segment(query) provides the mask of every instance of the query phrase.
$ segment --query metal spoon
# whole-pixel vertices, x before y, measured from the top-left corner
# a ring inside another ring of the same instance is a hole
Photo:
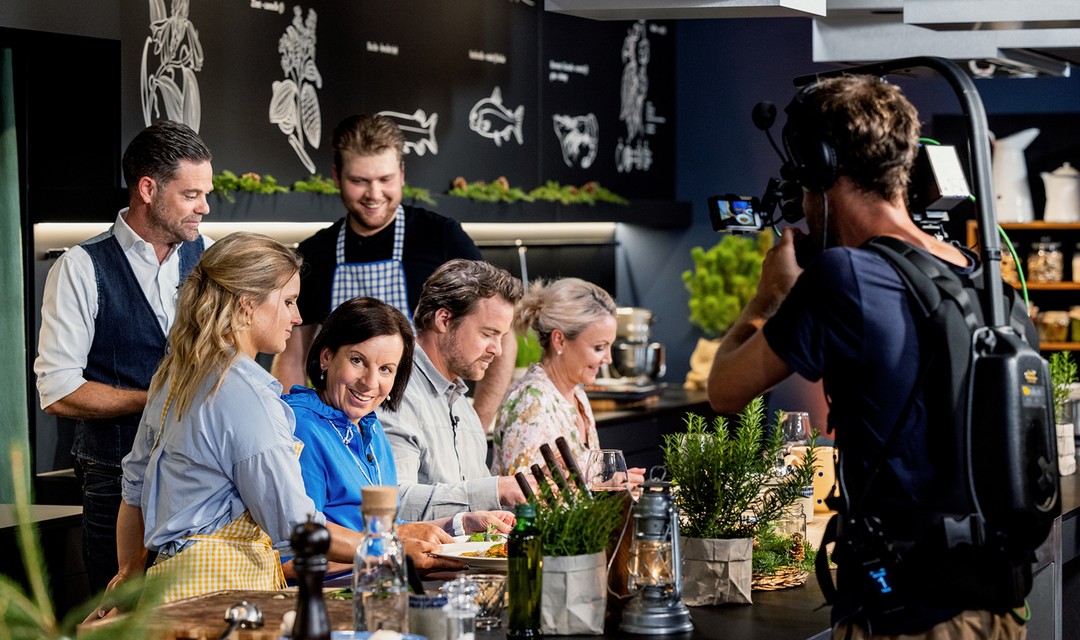
[[[219,640],[226,640],[237,628],[246,629],[256,629],[261,628],[264,624],[264,618],[262,613],[258,606],[247,601],[243,601],[228,608],[225,614],[225,621],[230,624],[221,635]]]

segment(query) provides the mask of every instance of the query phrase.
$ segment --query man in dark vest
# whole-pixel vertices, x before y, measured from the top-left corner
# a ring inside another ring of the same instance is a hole
[[[130,451],[153,374],[166,349],[167,337],[175,318],[177,290],[210,241],[199,233],[199,225],[209,210],[207,195],[212,189],[211,153],[193,129],[175,122],[160,121],[138,133],[126,150],[121,163],[129,194],[129,206],[121,211],[110,229],[64,253],[50,269],[44,291],[38,356],[34,366],[41,406],[46,413],[75,419],[76,428],[72,453],[83,490],[83,554],[92,590],[102,590],[117,573],[116,522],[120,501],[122,458]]]

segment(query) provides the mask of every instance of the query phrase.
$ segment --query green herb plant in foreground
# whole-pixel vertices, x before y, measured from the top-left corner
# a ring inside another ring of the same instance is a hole
[[[1053,402],[1056,422],[1061,423],[1067,422],[1072,419],[1067,415],[1065,410],[1068,402],[1072,384],[1077,381],[1077,366],[1070,353],[1062,351],[1053,353],[1049,359],[1050,380],[1052,388]]]
[[[102,594],[98,594],[83,606],[74,608],[62,621],[57,621],[49,587],[50,579],[46,570],[37,527],[32,523],[30,511],[30,498],[24,452],[20,447],[14,447],[10,453],[17,526],[17,541],[26,576],[29,593],[19,584],[6,575],[0,575],[0,638],[46,640],[76,637],[76,627],[101,602]],[[79,640],[91,640],[120,638],[137,640],[149,636],[149,627],[154,603],[158,602],[167,585],[159,580],[131,579],[110,592],[107,607],[117,606],[129,612],[115,620],[79,629]]]
[[[781,430],[777,425],[769,436],[765,435],[764,399],[758,397],[751,401],[738,416],[734,425],[721,415],[710,425],[705,418],[691,412],[685,416],[686,432],[665,435],[662,447],[666,467],[675,487],[674,497],[682,515],[683,523],[681,533],[689,538],[722,539],[753,537],[781,516],[786,508],[797,501],[806,487],[812,484],[816,448],[811,439],[802,465],[779,477],[775,471],[783,441]]]
[[[606,492],[596,492],[590,496],[579,492],[573,501],[565,500],[553,505],[541,502],[537,504],[536,524],[542,534],[543,556],[575,556],[601,552],[606,550],[616,529],[623,525],[624,507],[629,494]]]

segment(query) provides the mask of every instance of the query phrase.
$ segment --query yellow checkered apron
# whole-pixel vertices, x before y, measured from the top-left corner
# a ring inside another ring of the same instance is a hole
[[[163,597],[164,603],[221,590],[280,590],[286,587],[279,554],[272,546],[272,540],[252,518],[249,511],[245,511],[242,515],[212,534],[194,535],[183,539],[194,542],[172,557],[156,564],[147,571],[147,576],[165,578],[170,584]],[[163,408],[161,426],[153,447],[158,444],[170,401]],[[304,444],[297,439],[292,443],[298,458]]]

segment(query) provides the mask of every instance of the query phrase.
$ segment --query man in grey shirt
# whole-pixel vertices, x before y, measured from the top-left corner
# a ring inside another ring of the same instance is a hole
[[[426,280],[413,318],[417,331],[413,373],[397,412],[379,409],[377,413],[392,446],[400,491],[399,517],[409,521],[455,516],[465,511],[499,509],[524,502],[524,495],[512,476],[491,476],[486,464],[487,439],[478,415],[466,397],[466,380],[481,380],[493,360],[501,354],[501,340],[511,329],[515,305],[523,294],[521,282],[505,270],[481,261],[459,259],[446,262]]]

